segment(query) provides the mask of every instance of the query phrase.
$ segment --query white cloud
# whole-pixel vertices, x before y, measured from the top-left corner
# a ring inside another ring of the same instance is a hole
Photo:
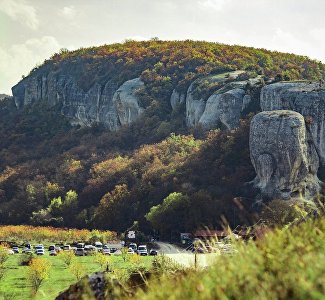
[[[11,87],[17,83],[21,79],[22,75],[27,75],[31,69],[33,69],[36,65],[41,63],[52,54],[56,52],[61,48],[59,44],[55,38],[51,36],[44,36],[39,39],[30,39],[22,44],[18,44],[12,45],[9,49],[5,49],[0,46],[0,72],[1,76],[0,87],[0,91],[7,94],[11,94]]]
[[[212,9],[218,11],[222,11],[225,6],[229,0],[200,0],[199,2],[198,0],[199,7],[202,9]]]
[[[67,6],[63,7],[60,11],[60,15],[64,17],[69,20],[70,20],[74,19],[76,15],[76,11],[75,7],[71,5],[72,6]]]
[[[17,21],[24,25],[25,25],[34,30],[36,30],[39,26],[39,21],[37,17],[36,10],[34,7],[26,3],[26,1],[22,0],[0,0],[0,11],[1,11],[7,15],[15,21]]]

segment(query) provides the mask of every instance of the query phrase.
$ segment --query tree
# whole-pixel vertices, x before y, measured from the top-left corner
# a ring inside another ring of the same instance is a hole
[[[173,230],[187,230],[186,225],[188,216],[188,212],[190,208],[190,202],[188,196],[177,192],[173,192],[167,197],[163,201],[163,203],[152,207],[149,212],[146,216],[146,218],[155,228],[159,230],[163,233],[169,232]]]
[[[44,280],[48,278],[51,266],[49,261],[44,259],[38,258],[33,258],[30,263],[29,266],[28,274],[28,278],[32,286],[33,291],[36,295],[36,293]]]
[[[73,252],[71,251],[63,251],[59,253],[59,256],[66,266],[67,267],[68,267],[73,263],[75,256]]]
[[[69,269],[72,274],[79,280],[84,276],[85,276],[86,272],[86,271],[83,265],[78,262],[74,262],[70,265]]]
[[[0,267],[4,265],[7,260],[8,260],[9,256],[8,248],[4,245],[0,245]]]
[[[110,256],[105,255],[101,253],[97,253],[95,257],[95,261],[99,264],[101,269],[104,270],[108,270],[109,268],[110,260],[111,262]]]

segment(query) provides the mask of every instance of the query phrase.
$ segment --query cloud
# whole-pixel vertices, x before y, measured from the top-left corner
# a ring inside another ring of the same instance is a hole
[[[198,4],[201,9],[212,9],[218,11],[222,11],[225,6],[229,1],[230,0],[202,0],[198,1]]]
[[[34,30],[36,30],[39,26],[39,21],[37,17],[36,10],[34,7],[26,3],[26,1],[22,0],[0,0],[0,11],[4,13],[9,16],[9,17],[15,21],[17,21],[24,25],[25,25]]]
[[[71,5],[72,6],[67,6],[63,7],[60,11],[60,15],[64,17],[69,20],[70,20],[74,19],[76,15],[76,11],[75,7]]]
[[[11,94],[11,87],[17,83],[21,79],[22,75],[27,75],[31,69],[33,69],[36,65],[41,63],[47,58],[54,53],[58,51],[61,47],[58,42],[54,37],[50,36],[44,36],[38,39],[35,38],[30,39],[21,44],[12,45],[9,49],[5,49],[0,46],[0,72],[1,76],[0,87],[0,91],[7,94]]]

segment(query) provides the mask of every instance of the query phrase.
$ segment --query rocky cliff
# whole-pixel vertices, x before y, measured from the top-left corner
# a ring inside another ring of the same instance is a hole
[[[143,81],[139,78],[130,79],[119,86],[112,79],[103,83],[95,82],[86,92],[72,76],[51,70],[45,73],[28,76],[11,89],[18,109],[33,103],[43,101],[52,106],[58,105],[62,114],[68,117],[73,125],[89,126],[95,123],[102,123],[111,130],[115,130],[124,125],[130,124],[139,118],[145,110],[140,104],[137,94],[144,86]],[[213,129],[221,126],[228,129],[237,128],[243,111],[248,106],[251,100],[247,86],[258,86],[260,82],[259,78],[240,81],[236,78],[245,72],[236,71],[214,75],[205,76],[193,81],[185,93],[174,90],[170,97],[171,110],[175,110],[177,106],[185,103],[185,113],[187,127],[192,127],[200,125],[206,129]]]
[[[308,199],[316,195],[319,190],[319,181],[317,174],[320,165],[324,166],[325,158],[325,135],[324,126],[325,104],[325,92],[322,87],[322,83],[310,82],[280,82],[262,87],[260,100],[261,108],[264,112],[258,114],[252,119],[250,137],[250,145],[251,159],[257,174],[254,182],[256,187],[260,189],[262,195],[272,198],[288,199],[301,194]]]
[[[115,82],[110,80],[102,84],[96,82],[87,92],[81,88],[73,77],[50,71],[49,73],[38,76],[29,76],[12,88],[14,99],[17,107],[21,108],[29,104],[41,101],[47,102],[50,106],[60,105],[61,109],[61,113],[69,118],[72,124],[77,125],[89,126],[95,123],[102,123],[110,129],[115,130],[121,126],[128,124],[138,118],[143,111],[138,102],[136,91],[143,86],[143,82],[138,78],[126,82],[119,87]]]

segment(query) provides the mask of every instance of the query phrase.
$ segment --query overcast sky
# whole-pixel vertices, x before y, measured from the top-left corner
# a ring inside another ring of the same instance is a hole
[[[0,93],[11,93],[10,88],[19,81],[22,75],[26,75],[37,64],[41,63],[52,54],[56,52],[61,48],[75,49],[81,47],[98,45],[122,41],[129,38],[142,40],[154,37],[171,40],[175,39],[179,40],[188,39],[213,41],[231,44],[237,44],[264,48],[306,55],[325,62],[325,0],[71,0],[0,0]]]

